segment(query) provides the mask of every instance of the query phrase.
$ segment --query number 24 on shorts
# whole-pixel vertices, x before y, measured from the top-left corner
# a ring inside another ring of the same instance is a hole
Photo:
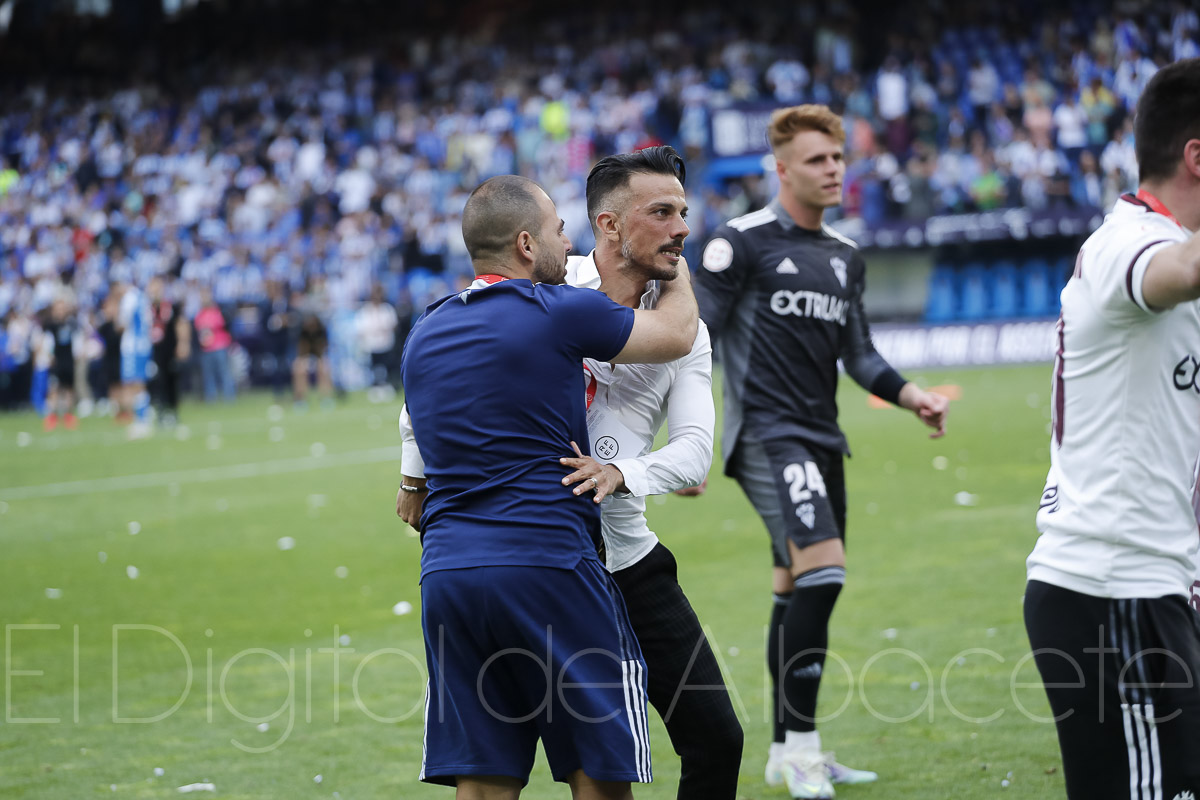
[[[782,474],[789,487],[790,499],[794,505],[811,499],[813,491],[823,497],[827,496],[826,488],[822,475],[814,462],[808,461],[803,464],[797,463],[790,464],[785,467]]]

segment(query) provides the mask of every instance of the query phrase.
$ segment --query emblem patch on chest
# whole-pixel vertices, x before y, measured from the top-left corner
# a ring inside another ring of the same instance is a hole
[[[798,274],[799,270],[792,260],[787,257],[777,265],[776,272],[779,274]]]
[[[830,259],[830,265],[843,288],[846,288],[847,278],[847,264],[841,257],[835,256]]]

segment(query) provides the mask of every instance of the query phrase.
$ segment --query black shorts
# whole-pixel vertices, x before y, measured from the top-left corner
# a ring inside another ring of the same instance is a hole
[[[58,389],[66,391],[69,390],[73,391],[75,387],[75,364],[73,360],[65,364],[56,361],[53,371],[53,375],[56,381]]]
[[[1095,597],[1037,581],[1028,582],[1024,602],[1025,624],[1057,727],[1068,797],[1072,800],[1122,799],[1147,800],[1200,796],[1200,619],[1182,596],[1118,599]]]
[[[771,537],[775,567],[789,567],[791,563],[787,545],[789,539],[802,548],[833,538],[845,539],[846,502],[843,457],[841,453],[814,447],[797,438],[780,438],[761,441],[744,435],[738,442],[732,465],[732,473],[765,524]]]

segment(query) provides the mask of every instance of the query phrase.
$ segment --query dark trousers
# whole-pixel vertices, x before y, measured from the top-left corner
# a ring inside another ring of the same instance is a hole
[[[717,663],[697,617],[677,581],[677,563],[672,553],[660,542],[643,560],[612,574],[624,596],[631,625],[639,641],[648,670],[648,699],[663,719],[674,749],[681,759],[680,800],[735,800],[744,737]]]
[[[179,394],[179,376],[178,367],[171,356],[165,354],[155,353],[154,360],[157,370],[154,378],[150,381],[149,390],[154,404],[162,412],[174,414],[178,412]]]
[[[1063,761],[1067,793],[1069,800],[1169,800],[1200,795],[1200,619],[1181,596],[1118,599],[1095,597],[1037,581],[1028,582],[1024,604],[1027,631],[1055,720]]]

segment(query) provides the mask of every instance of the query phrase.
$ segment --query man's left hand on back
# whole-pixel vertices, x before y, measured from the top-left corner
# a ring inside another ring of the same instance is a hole
[[[591,457],[583,455],[576,443],[572,442],[572,447],[576,453],[576,457],[565,457],[560,459],[561,464],[574,470],[561,481],[566,487],[576,484],[572,490],[574,494],[581,495],[588,491],[595,491],[594,502],[598,504],[608,495],[617,491],[626,491],[623,475],[619,469],[610,464],[601,464]]]

